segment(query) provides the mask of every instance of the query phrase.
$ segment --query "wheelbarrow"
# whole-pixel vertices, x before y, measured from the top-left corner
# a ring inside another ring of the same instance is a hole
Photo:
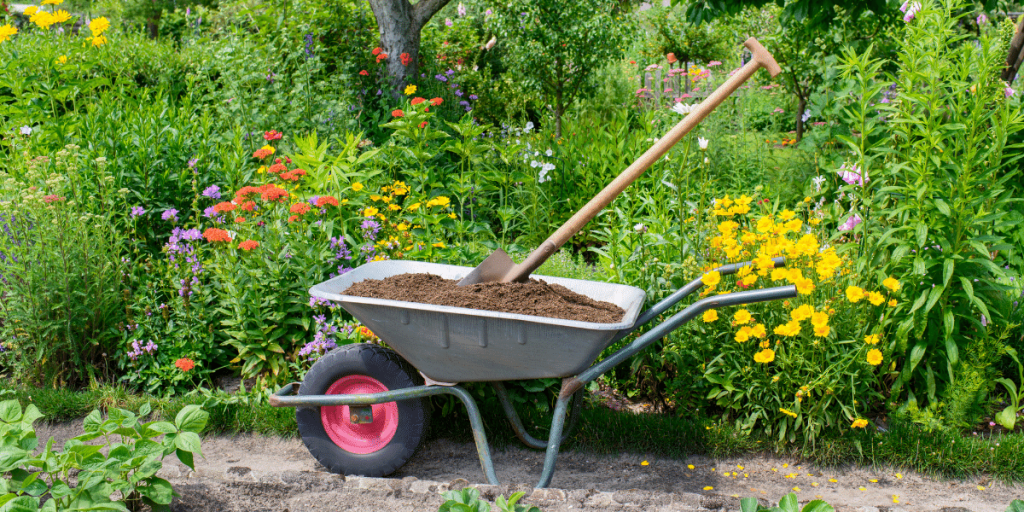
[[[356,282],[408,273],[430,273],[449,279],[463,279],[474,267],[394,260],[369,263],[311,288],[310,295],[338,303],[384,341],[388,348],[372,344],[352,344],[335,349],[318,359],[301,383],[288,384],[269,398],[274,407],[295,407],[300,435],[313,457],[334,473],[380,477],[394,472],[411,458],[424,437],[429,418],[428,397],[447,393],[458,397],[467,409],[482,469],[489,484],[498,485],[481,416],[473,398],[458,382],[492,382],[504,411],[518,437],[529,447],[547,450],[544,465],[537,488],[550,485],[567,420],[575,421],[585,385],[709,309],[796,297],[795,285],[714,295],[700,299],[594,365],[603,350],[653,320],[704,285],[698,277],[642,313],[645,291],[632,286],[534,275],[597,300],[612,302],[626,311],[620,323],[606,324],[344,295],[343,291]],[[563,378],[546,442],[528,435],[501,381],[541,378]],[[715,269],[723,275],[732,274],[752,262],[725,265]],[[775,258],[775,267],[785,266],[784,258]]]

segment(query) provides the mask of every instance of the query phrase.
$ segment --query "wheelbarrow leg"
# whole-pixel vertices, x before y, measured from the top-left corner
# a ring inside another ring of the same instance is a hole
[[[470,420],[476,447],[482,468],[490,485],[500,485],[495,473],[482,419],[477,406],[471,395],[465,390],[457,385],[449,388],[445,388],[445,392],[452,394],[458,397],[466,407]]]
[[[569,396],[560,396],[556,403],[553,420],[548,439],[544,465],[540,479],[536,487],[539,488],[544,488],[548,487],[552,479],[561,441],[563,428],[569,401],[572,399],[571,393]]]

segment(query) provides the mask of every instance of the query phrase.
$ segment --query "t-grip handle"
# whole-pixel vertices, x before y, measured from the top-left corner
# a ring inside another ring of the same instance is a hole
[[[774,77],[780,73],[781,69],[772,56],[754,37],[745,41],[744,45],[751,53],[753,58],[730,77],[665,135],[584,206],[534,251],[521,263],[517,265],[500,280],[504,282],[523,281],[537,268],[602,210],[612,202],[617,196],[660,158],[758,70],[763,67]]]

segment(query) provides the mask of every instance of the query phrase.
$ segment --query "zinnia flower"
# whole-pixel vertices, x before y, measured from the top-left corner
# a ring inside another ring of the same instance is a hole
[[[186,358],[180,358],[175,362],[175,366],[185,373],[191,370],[196,366],[193,360]]]
[[[238,248],[245,251],[250,251],[260,246],[259,242],[252,240],[245,240],[238,245]]]

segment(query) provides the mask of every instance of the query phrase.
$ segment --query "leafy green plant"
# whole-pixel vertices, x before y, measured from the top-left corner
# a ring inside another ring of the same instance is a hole
[[[1008,430],[1013,430],[1015,426],[1018,413],[1024,409],[1024,389],[1018,389],[1018,385],[1013,380],[1006,378],[999,378],[994,381],[1003,385],[1007,392],[1009,405],[995,415],[995,421]],[[1018,382],[1024,386],[1024,365],[1021,364],[1016,350],[1010,347],[1006,347],[1006,352],[1018,366]]]
[[[112,409],[105,420],[97,409],[86,417],[83,426],[84,434],[68,440],[60,451],[54,449],[52,437],[38,455],[33,454],[39,445],[32,424],[42,416],[34,405],[28,405],[23,412],[17,400],[0,401],[0,443],[4,456],[0,461],[0,475],[10,475],[9,479],[0,477],[0,507],[6,510],[53,512],[60,510],[113,510],[132,511],[141,510],[144,504],[154,511],[165,511],[176,494],[170,483],[155,475],[162,467],[162,459],[173,454],[184,464],[194,469],[193,456],[201,453],[199,434],[206,425],[208,414],[196,405],[187,406],[180,411],[173,422],[161,421],[141,422],[151,411],[149,404],[144,404],[137,414],[121,409]],[[83,444],[102,437],[104,444]],[[116,493],[122,497],[118,500],[110,499]]]
[[[1020,500],[1013,500],[1007,508],[1005,512],[1024,512],[1024,501]]]
[[[790,493],[782,498],[777,507],[765,507],[759,504],[757,498],[749,497],[741,499],[741,512],[834,512],[834,508],[822,500],[815,500],[811,501],[801,508],[795,493]]]
[[[439,507],[438,512],[491,512],[493,509],[487,501],[480,499],[480,490],[473,488],[465,488],[461,490],[452,490],[446,491],[441,495],[447,500]],[[498,512],[543,512],[536,506],[517,504],[518,500],[525,496],[525,492],[517,492],[508,497],[498,496],[495,501]]]

